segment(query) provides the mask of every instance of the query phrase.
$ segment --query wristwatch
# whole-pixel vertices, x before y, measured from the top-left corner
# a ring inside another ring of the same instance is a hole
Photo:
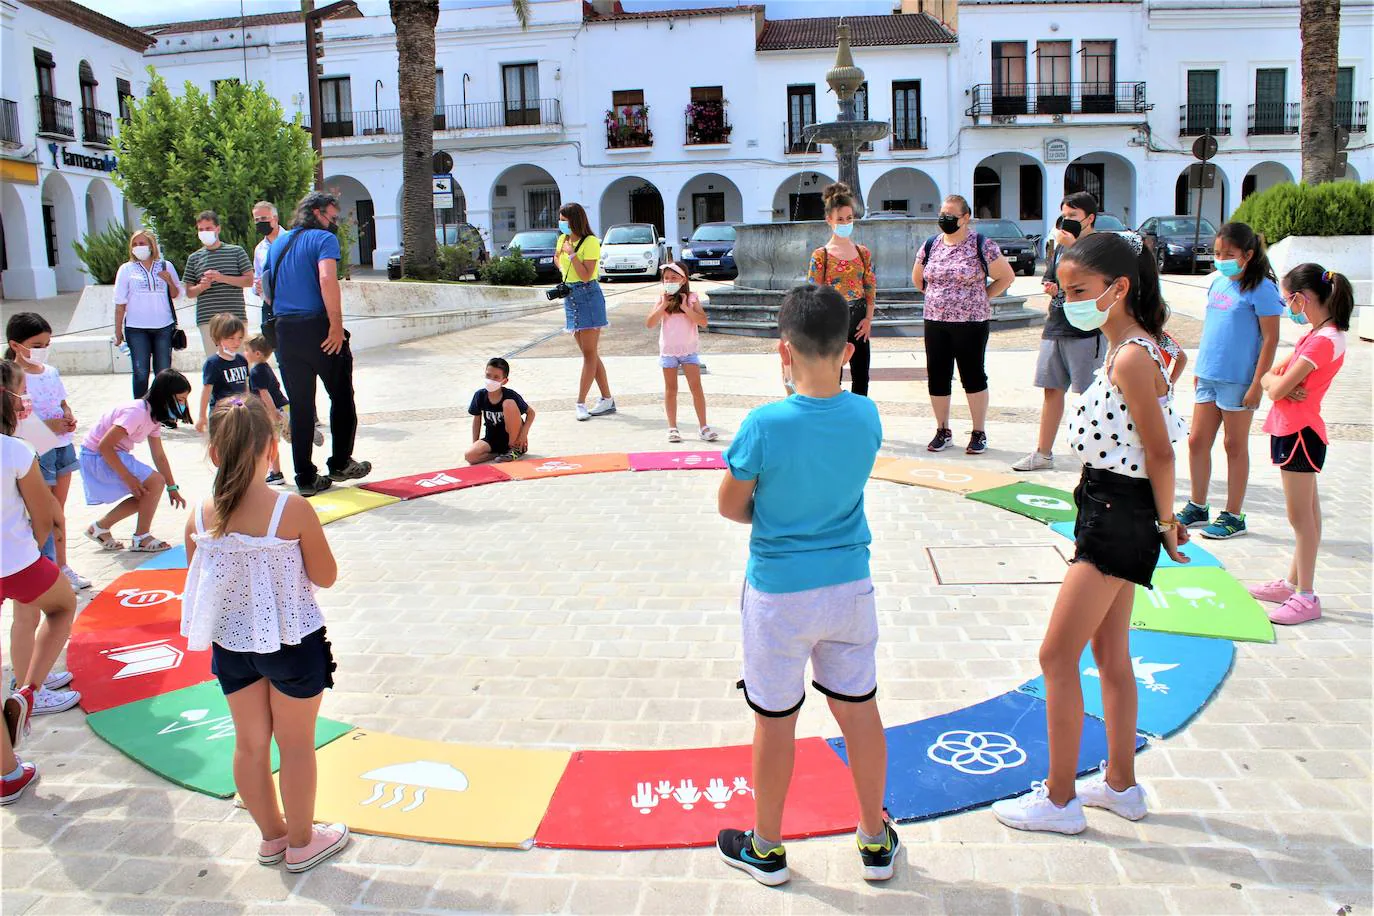
[[[1168,531],[1178,527],[1178,523],[1177,518],[1171,518],[1166,521],[1156,520],[1155,525],[1157,532],[1162,535]]]

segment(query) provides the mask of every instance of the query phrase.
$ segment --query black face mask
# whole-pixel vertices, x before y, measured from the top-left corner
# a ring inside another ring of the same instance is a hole
[[[938,216],[937,222],[942,232],[946,234],[952,234],[958,231],[960,227],[959,224],[960,217],[955,215],[943,214]]]
[[[259,220],[255,222],[255,228],[259,235],[266,236],[272,232],[272,226],[269,220]]]
[[[1076,238],[1080,236],[1083,226],[1079,220],[1065,217],[1061,218],[1059,228],[1063,231],[1071,235]]]

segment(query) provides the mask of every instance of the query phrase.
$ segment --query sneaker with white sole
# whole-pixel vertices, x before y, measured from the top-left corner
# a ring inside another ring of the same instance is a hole
[[[718,834],[716,844],[719,855],[730,866],[746,872],[758,882],[767,886],[777,886],[787,882],[790,878],[784,847],[779,845],[763,851],[758,848],[752,830],[722,829]]]
[[[1027,472],[1052,469],[1054,464],[1054,459],[1052,455],[1045,455],[1036,450],[1011,465],[1013,470],[1021,472]]]
[[[35,764],[19,760],[16,756],[16,760],[19,765],[19,775],[12,779],[7,776],[3,777],[3,791],[0,795],[0,806],[7,806],[20,800],[26,790],[33,784],[38,781],[38,772]]]
[[[1106,809],[1128,820],[1137,821],[1145,817],[1148,811],[1144,790],[1138,783],[1121,792],[1114,790],[1107,782],[1106,776],[1107,766],[1106,761],[1101,761],[1098,773],[1076,782],[1075,790],[1078,799],[1083,806]]]
[[[78,573],[69,566],[62,566],[61,571],[75,590],[83,590],[91,587],[92,581]]]
[[[996,802],[992,806],[992,813],[1004,825],[1017,830],[1053,832],[1064,834],[1078,834],[1087,828],[1082,802],[1076,796],[1061,808],[1050,800],[1046,783],[1038,781],[1032,783],[1032,791],[1021,796]]]
[[[671,443],[678,443],[682,442],[682,437],[678,428],[674,427],[670,427],[667,432],[667,441]]]
[[[1296,594],[1296,588],[1285,579],[1281,578],[1247,588],[1249,594],[1258,601],[1281,604]]]
[[[71,683],[73,676],[70,671],[62,670],[56,670],[49,673],[43,682],[43,688],[51,690],[57,690],[66,686]],[[11,692],[17,689],[17,681],[12,676],[9,683],[9,688]]]
[[[350,838],[347,826],[341,823],[326,825],[313,825],[311,841],[304,847],[288,847],[285,852],[286,870],[292,873],[299,873],[309,870],[342,850],[348,843]]]
[[[700,438],[702,441],[711,442],[719,440],[719,434],[711,427],[708,425],[700,428]]]
[[[76,691],[59,691],[50,689],[44,686],[34,694],[31,715],[35,716],[59,713],[70,709],[78,703],[81,697],[80,693]]]
[[[614,398],[601,398],[596,405],[589,410],[590,416],[595,417],[603,416],[615,413],[616,409]]]
[[[579,421],[585,421],[590,419],[591,415],[584,403],[580,403],[576,405],[575,412],[576,419]]]

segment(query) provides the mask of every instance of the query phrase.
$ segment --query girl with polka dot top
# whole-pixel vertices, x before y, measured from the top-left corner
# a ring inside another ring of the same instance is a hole
[[[1174,517],[1171,505],[1175,482],[1174,444],[1185,430],[1172,405],[1173,384],[1159,346],[1166,315],[1154,259],[1138,238],[1102,232],[1083,238],[1065,252],[1058,266],[1059,283],[1066,293],[1065,318],[1080,330],[1102,329],[1108,341],[1107,358],[1080,400],[1078,413],[1069,426],[1069,445],[1085,466],[1074,496],[1078,514],[1075,524],[1076,553],[1057,598],[1039,656],[1046,683],[1050,761],[1048,778],[1021,797],[993,804],[993,813],[1003,824],[1018,829],[1077,834],[1086,828],[1084,806],[1104,808],[1133,821],[1144,817],[1148,809],[1134,773],[1137,689],[1128,642],[1136,585],[1149,586],[1162,549],[1179,564],[1188,561],[1178,552],[1188,535]],[[1099,672],[1108,740],[1108,758],[1104,770],[1080,782],[1075,781],[1084,713],[1078,660],[1089,642]]]

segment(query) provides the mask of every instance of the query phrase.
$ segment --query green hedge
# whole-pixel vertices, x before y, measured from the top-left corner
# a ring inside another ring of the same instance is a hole
[[[522,257],[518,246],[512,246],[507,255],[489,260],[479,271],[481,279],[490,285],[513,286],[526,286],[534,284],[537,278],[537,273],[534,263]]]
[[[1323,237],[1358,235],[1374,235],[1374,183],[1360,183],[1343,181],[1312,185],[1285,183],[1251,195],[1232,213],[1230,220],[1245,223],[1264,235],[1266,242],[1271,245],[1290,235]]]

